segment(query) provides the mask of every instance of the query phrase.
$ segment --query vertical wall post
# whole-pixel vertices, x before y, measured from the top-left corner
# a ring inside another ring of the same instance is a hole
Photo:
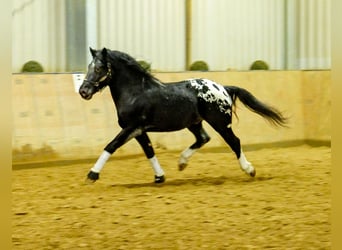
[[[185,27],[186,36],[185,34],[186,40],[185,52],[186,70],[189,70],[191,64],[192,58],[192,0],[186,0],[185,13],[186,17],[185,18],[186,29]]]

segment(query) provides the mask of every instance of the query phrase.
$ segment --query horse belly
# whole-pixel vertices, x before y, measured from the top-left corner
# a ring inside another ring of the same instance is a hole
[[[173,131],[180,130],[184,128],[188,127],[192,124],[197,123],[202,120],[197,109],[197,104],[192,101],[188,100],[177,100],[173,101],[167,101],[160,105],[155,108],[153,116],[152,123],[153,131]]]

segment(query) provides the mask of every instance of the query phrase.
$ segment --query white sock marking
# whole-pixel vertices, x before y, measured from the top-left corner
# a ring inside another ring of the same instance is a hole
[[[240,165],[243,171],[244,171],[249,174],[253,172],[254,171],[254,167],[252,165],[246,158],[244,154],[241,149],[241,152],[239,160]]]
[[[103,152],[98,159],[93,168],[91,168],[91,171],[98,173],[99,173],[108,159],[110,158],[111,154],[108,152],[104,150]]]
[[[182,152],[180,157],[179,160],[179,165],[186,164],[187,164],[188,160],[197,150],[195,149],[188,148],[186,149]]]
[[[157,158],[155,157],[157,156],[153,156],[153,157],[149,159],[149,160],[154,171],[156,176],[163,176],[164,174],[164,172],[159,163]]]

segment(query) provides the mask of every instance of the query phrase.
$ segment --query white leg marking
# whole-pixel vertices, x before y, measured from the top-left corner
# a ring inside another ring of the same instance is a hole
[[[164,172],[159,163],[157,158],[155,157],[157,156],[153,156],[153,157],[149,159],[149,160],[154,171],[156,176],[163,176],[164,174]]]
[[[194,149],[188,148],[186,149],[182,152],[180,157],[179,160],[179,165],[186,165],[188,161],[188,159],[198,150]]]
[[[246,173],[250,175],[252,173],[255,171],[253,166],[252,165],[246,158],[244,154],[241,149],[241,152],[239,160],[240,165],[242,170],[246,172]]]
[[[110,158],[111,154],[108,152],[104,150],[103,152],[98,159],[93,168],[91,168],[91,171],[98,173],[99,173],[108,159]]]

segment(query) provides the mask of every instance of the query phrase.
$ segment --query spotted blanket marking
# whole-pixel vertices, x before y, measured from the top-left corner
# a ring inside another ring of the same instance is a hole
[[[226,114],[227,113],[231,115],[231,111],[232,99],[222,85],[216,83],[210,80],[206,79],[190,79],[188,80],[190,83],[191,87],[192,87],[198,91],[198,97],[209,103],[215,103],[217,104],[220,111]]]

